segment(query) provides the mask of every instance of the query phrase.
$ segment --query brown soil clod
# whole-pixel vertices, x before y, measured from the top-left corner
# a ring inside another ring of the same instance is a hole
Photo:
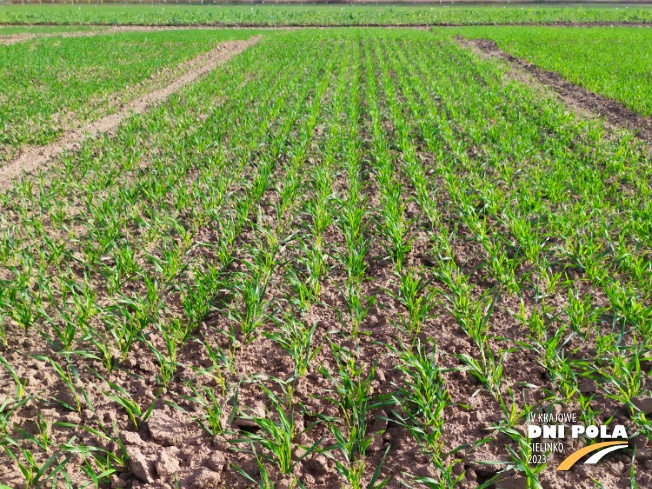
[[[243,51],[260,40],[262,36],[256,36],[246,41],[241,40],[221,42],[217,47],[187,62],[188,70],[163,88],[145,94],[121,107],[114,113],[86,125],[78,129],[67,131],[59,140],[45,146],[34,146],[22,149],[16,157],[0,168],[0,190],[5,190],[11,185],[11,181],[24,173],[30,173],[44,167],[57,155],[65,151],[77,149],[80,143],[88,137],[93,137],[115,130],[121,122],[132,114],[140,114],[145,112],[154,105],[166,99],[170,96]]]
[[[652,141],[652,119],[644,117],[625,107],[620,103],[614,100],[586,89],[567,80],[557,72],[545,70],[534,64],[505,52],[500,49],[495,41],[483,39],[466,39],[459,38],[458,42],[472,49],[478,54],[486,58],[500,59],[506,62],[518,73],[526,73],[539,83],[553,89],[562,101],[578,112],[587,113],[599,118],[603,118],[608,126],[616,130],[625,128],[641,139],[647,141]]]

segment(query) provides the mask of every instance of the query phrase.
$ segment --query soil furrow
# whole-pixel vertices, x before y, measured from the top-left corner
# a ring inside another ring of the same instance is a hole
[[[78,129],[67,131],[58,141],[42,147],[31,147],[21,150],[18,156],[0,168],[0,190],[4,190],[10,186],[12,178],[17,178],[24,172],[33,172],[44,167],[57,155],[65,151],[75,150],[79,148],[79,143],[88,137],[95,137],[101,134],[110,132],[119,126],[122,121],[131,115],[144,113],[152,106],[162,101],[220,65],[259,41],[261,37],[257,36],[247,41],[228,41],[220,43],[216,48],[187,62],[189,70],[163,88],[146,94],[122,106],[116,112],[84,126]]]
[[[544,86],[552,88],[563,102],[577,112],[604,119],[607,126],[614,130],[627,129],[643,140],[652,142],[652,119],[644,117],[625,107],[617,101],[590,91],[567,80],[557,72],[545,70],[534,64],[505,52],[500,49],[495,41],[482,39],[466,39],[459,38],[460,45],[472,48],[474,52],[487,59],[499,59],[507,62],[512,69],[510,76],[519,79],[525,74]]]

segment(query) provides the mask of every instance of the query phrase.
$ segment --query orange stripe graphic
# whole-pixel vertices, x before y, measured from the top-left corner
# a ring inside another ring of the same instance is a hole
[[[581,458],[585,455],[605,447],[619,444],[622,445],[627,445],[627,442],[619,441],[612,442],[605,442],[592,445],[583,448],[575,452],[566,458],[555,470],[568,470]]]

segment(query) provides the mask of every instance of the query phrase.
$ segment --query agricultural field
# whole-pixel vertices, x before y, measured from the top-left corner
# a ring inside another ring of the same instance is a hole
[[[56,139],[69,126],[78,126],[116,110],[120,105],[164,84],[184,71],[184,62],[215,47],[222,41],[252,37],[250,31],[221,31],[194,30],[139,33],[128,32],[84,37],[44,37],[3,47],[0,59],[0,166],[27,145],[43,145]]]
[[[82,38],[37,38],[0,48],[0,60],[15,49],[31,62],[35,80],[51,76],[31,51],[56,52],[61,72],[90,82],[90,67],[108,70],[134,46],[148,55],[127,65],[125,79],[101,89],[90,83],[91,95],[115,93],[163,66],[171,70],[219,43],[247,40],[246,49],[142,113],[129,114],[113,132],[86,138],[35,170],[0,183],[0,488],[336,488],[529,489],[652,488],[651,363],[652,310],[650,141],[568,107],[549,89],[513,76],[508,64],[483,57],[459,39],[464,29],[339,28],[272,31],[217,30],[111,34]],[[538,439],[530,426],[563,423],[600,427],[599,435]],[[595,464],[579,462],[571,470],[556,470],[570,454],[618,439],[620,449]],[[94,60],[67,68],[71,50],[95,42]],[[520,39],[509,30],[467,31],[487,39]],[[66,92],[72,108],[86,105],[85,92]],[[29,104],[15,96],[2,102],[17,112]],[[563,441],[563,450],[538,444]],[[69,88],[55,87],[50,98]]]
[[[300,5],[284,5],[271,2],[254,4],[225,5],[206,0],[205,5],[189,5],[183,1],[165,1],[137,4],[92,4],[84,3],[41,5],[0,5],[0,24],[41,24],[176,25],[270,26],[339,25],[439,25],[550,24],[620,23],[647,24],[652,23],[652,7],[648,4],[619,5],[591,4],[509,5],[478,5],[470,6],[461,4],[403,5],[373,4],[365,5],[355,2],[343,4],[321,5],[310,2]]]

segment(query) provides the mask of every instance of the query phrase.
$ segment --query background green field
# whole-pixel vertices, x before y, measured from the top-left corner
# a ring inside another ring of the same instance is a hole
[[[114,24],[183,25],[209,24],[214,25],[235,25],[239,24],[269,26],[294,25],[354,25],[377,24],[386,25],[409,24],[459,24],[463,25],[572,22],[576,23],[597,22],[652,22],[652,10],[649,6],[629,5],[596,6],[592,5],[568,6],[548,5],[526,6],[496,5],[479,7],[427,5],[412,6],[372,5],[252,5],[213,5],[209,6],[181,5],[169,0],[166,5],[157,3],[138,5],[97,5],[93,4],[57,5],[7,5],[0,7],[0,23],[59,24]]]
[[[53,140],[73,122],[78,124],[104,114],[116,107],[106,97],[112,94],[124,102],[152,89],[151,83],[137,86],[165,68],[174,70],[179,63],[211,49],[222,41],[232,39],[246,39],[252,35],[252,31],[244,30],[217,31],[213,30],[185,30],[177,31],[141,33],[121,33],[75,38],[50,37],[31,40],[0,48],[0,153],[6,157],[12,155],[12,150],[26,144],[44,144]]]
[[[479,38],[495,40],[500,48],[514,55],[525,59],[545,69],[558,72],[568,80],[590,90],[619,101],[629,108],[646,116],[652,116],[652,30],[645,28],[578,28],[574,29],[546,27],[473,27],[441,31],[471,39]]]

